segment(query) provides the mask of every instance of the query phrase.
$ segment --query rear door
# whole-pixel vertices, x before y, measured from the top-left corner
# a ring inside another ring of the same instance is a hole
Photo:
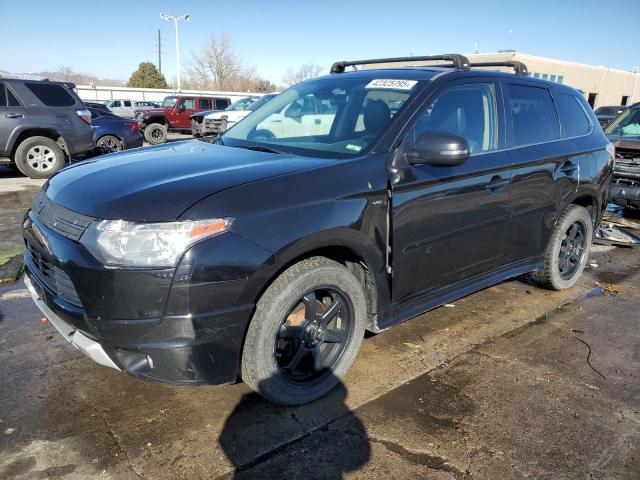
[[[8,144],[12,134],[19,126],[24,125],[27,120],[25,117],[25,109],[13,91],[4,82],[0,82],[0,156],[9,156],[11,152],[11,146]]]
[[[575,147],[571,140],[562,136],[559,119],[550,88],[540,83],[514,79],[503,81],[506,103],[508,136],[510,148],[508,153],[514,164],[511,191],[511,221],[505,240],[505,263],[527,263],[542,255],[545,249],[556,220],[566,199],[577,190],[579,178],[579,159],[574,157]]]
[[[508,219],[511,160],[504,149],[504,121],[502,111],[502,100],[498,83],[487,77],[476,79],[465,79],[450,83],[427,100],[416,120],[408,141],[412,145],[421,133],[428,131],[448,133],[467,138],[471,148],[471,156],[463,165],[452,167],[421,165],[407,166],[392,186],[392,240],[393,296],[396,303],[419,299],[426,293],[436,296],[445,291],[488,274],[501,259],[503,239]]]

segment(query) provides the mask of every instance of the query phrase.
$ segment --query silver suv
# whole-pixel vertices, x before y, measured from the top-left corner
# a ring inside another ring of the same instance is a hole
[[[94,146],[91,125],[91,115],[73,89],[75,85],[69,83],[14,79],[0,79],[0,163],[8,166],[32,178],[48,178],[62,168],[68,158],[91,150]]]

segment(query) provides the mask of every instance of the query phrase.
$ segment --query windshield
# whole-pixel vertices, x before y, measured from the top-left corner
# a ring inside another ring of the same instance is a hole
[[[255,97],[247,97],[236,101],[228,106],[225,110],[228,111],[243,111],[247,110],[249,106],[257,100]]]
[[[601,107],[597,109],[595,113],[598,115],[615,115],[622,112],[625,108],[617,107]]]
[[[363,154],[387,131],[394,117],[419,90],[421,82],[410,80],[358,78],[336,75],[329,77],[306,81],[291,88],[273,98],[227,132],[222,138],[223,143],[233,146],[258,146],[284,152],[313,156],[344,158]]]
[[[605,133],[609,135],[620,136],[640,136],[640,108],[633,108],[625,111],[612,121],[612,123],[606,128]]]
[[[161,106],[164,108],[172,108],[176,105],[177,97],[173,96],[167,96],[169,97],[165,97],[163,101]]]
[[[254,111],[276,96],[277,95],[271,94],[267,94],[269,95],[265,95],[250,105],[248,108],[249,111]]]

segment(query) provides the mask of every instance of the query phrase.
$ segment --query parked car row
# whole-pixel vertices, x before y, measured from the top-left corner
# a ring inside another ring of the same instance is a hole
[[[261,97],[251,96],[240,99],[233,103],[223,110],[201,112],[191,115],[191,131],[194,138],[204,137],[223,133],[241,120],[276,96],[275,94],[267,94]]]
[[[625,111],[629,107],[623,106],[601,106],[595,110],[596,116],[600,124],[603,128],[607,126],[612,120]]]

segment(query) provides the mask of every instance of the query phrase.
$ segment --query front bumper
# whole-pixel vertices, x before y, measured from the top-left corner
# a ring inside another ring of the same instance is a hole
[[[623,206],[629,203],[636,204],[640,204],[640,187],[624,185],[612,183],[609,190],[609,200],[615,203],[622,203]]]
[[[50,309],[40,296],[28,274],[24,275],[24,283],[31,296],[35,304],[66,341],[70,342],[74,346],[98,364],[118,370],[121,370],[106,353],[100,344],[82,333],[66,322],[63,319]]]
[[[172,384],[223,384],[236,382],[244,334],[254,308],[253,299],[244,295],[250,275],[251,265],[260,266],[271,253],[230,233],[195,244],[184,256],[177,268],[161,270],[130,270],[105,268],[87,252],[83,245],[52,230],[31,211],[28,218],[36,227],[25,228],[23,232],[27,248],[25,255],[25,282],[37,306],[67,340],[97,362],[141,378]],[[47,242],[45,249],[34,234],[35,229]]]

